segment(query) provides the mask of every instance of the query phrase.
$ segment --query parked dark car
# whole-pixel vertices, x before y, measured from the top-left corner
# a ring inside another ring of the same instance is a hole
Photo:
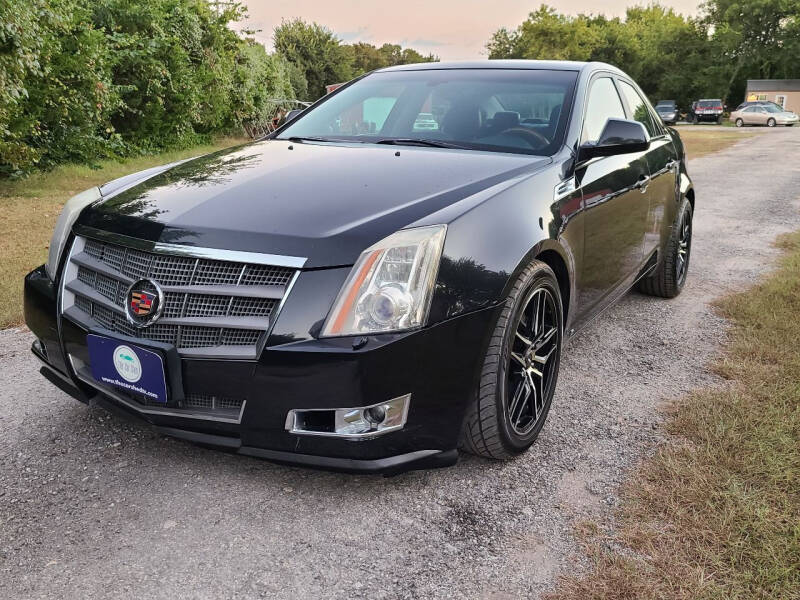
[[[674,124],[680,119],[680,114],[676,102],[673,100],[661,100],[656,104],[655,109],[662,121],[666,124]]]
[[[724,111],[724,105],[721,99],[702,99],[692,103],[691,109],[687,115],[687,121],[694,123],[707,122],[712,122],[721,123]]]
[[[493,61],[407,65],[374,72],[337,89],[262,141],[131,175],[83,192],[66,203],[53,235],[48,262],[25,277],[25,315],[44,376],[73,396],[124,411],[151,423],[162,433],[262,458],[349,471],[388,472],[454,464],[458,448],[500,460],[524,452],[537,438],[551,406],[564,342],[635,285],[646,294],[670,298],[679,294],[686,280],[691,246],[694,194],[680,137],[663,124],[636,84],[619,69],[600,63]],[[437,114],[437,130],[414,131],[420,115]]]

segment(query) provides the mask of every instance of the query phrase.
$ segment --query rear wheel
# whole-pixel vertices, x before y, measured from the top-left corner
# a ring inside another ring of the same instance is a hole
[[[737,118],[735,122],[735,126],[738,127],[743,127],[744,125],[744,123],[742,119],[741,118]]]
[[[774,118],[770,118],[767,122],[767,126],[770,127],[775,127],[776,123],[775,119]]]
[[[683,200],[679,210],[669,239],[664,250],[664,257],[660,264],[652,275],[642,278],[638,284],[638,289],[645,294],[667,298],[673,298],[680,294],[687,278],[691,251],[693,210],[687,198]]]
[[[533,262],[519,275],[498,319],[486,354],[476,395],[467,412],[462,439],[462,448],[471,453],[493,459],[508,459],[527,450],[534,442],[545,422],[555,389],[559,369],[563,328],[563,313],[558,283],[552,270],[539,260]]]

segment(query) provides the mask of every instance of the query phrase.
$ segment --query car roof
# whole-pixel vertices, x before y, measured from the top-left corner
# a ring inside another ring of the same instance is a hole
[[[605,63],[595,62],[565,61],[521,60],[502,60],[458,61],[417,63],[393,66],[377,70],[377,72],[435,70],[472,69],[538,70],[582,71],[586,69],[597,70],[609,70],[624,75],[622,71],[616,67]]]

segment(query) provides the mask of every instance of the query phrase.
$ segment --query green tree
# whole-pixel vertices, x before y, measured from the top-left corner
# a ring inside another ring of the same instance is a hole
[[[354,74],[360,74],[388,66],[384,55],[374,45],[363,42],[359,42],[352,45],[353,55],[353,66]]]
[[[515,30],[499,29],[486,44],[491,58],[512,58],[590,61],[608,62],[621,68],[637,81],[645,93],[655,100],[662,98],[674,99],[682,105],[688,104],[702,86],[701,74],[707,75],[710,48],[705,26],[656,4],[628,9],[625,19],[609,18],[602,15],[563,15],[545,4],[535,11]]]
[[[299,18],[289,21],[285,21],[275,29],[273,36],[275,51],[287,61],[297,66],[302,73],[307,83],[309,100],[318,98],[325,94],[325,85],[347,81],[353,77],[353,51],[348,47],[344,46],[332,31],[315,23],[308,24]]]
[[[411,48],[403,48],[399,45],[386,43],[379,48],[371,44],[361,42],[351,45],[354,57],[353,66],[354,75],[359,75],[373,70],[397,65],[427,62],[436,62],[440,59],[432,54],[424,55]]]
[[[704,20],[713,31],[711,42],[717,67],[715,71],[721,86],[723,97],[742,97],[747,78],[795,78],[800,76],[800,0],[709,0],[704,6],[706,13]]]
[[[0,175],[14,175],[66,161],[92,162],[100,158],[185,146],[206,140],[211,134],[233,130],[244,123],[266,119],[277,97],[293,97],[293,81],[304,84],[302,76],[293,76],[292,66],[279,56],[268,55],[263,46],[236,34],[228,25],[244,16],[244,10],[238,3],[219,3],[212,7],[206,0],[3,0],[0,9]]]
[[[502,29],[495,33],[487,46],[490,58],[512,58],[590,61],[593,52],[601,44],[601,37],[597,28],[591,27],[588,18],[582,15],[576,18],[560,14],[554,9],[543,4],[537,11],[531,12],[528,18],[513,32]]]

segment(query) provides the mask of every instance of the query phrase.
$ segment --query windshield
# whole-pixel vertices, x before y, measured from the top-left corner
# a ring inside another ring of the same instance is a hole
[[[313,138],[317,140],[371,143],[395,143],[415,145],[419,139],[431,145],[493,151],[546,155],[553,154],[562,143],[577,73],[569,71],[477,69],[444,69],[373,73],[343,89],[299,117],[278,133],[277,139]]]
[[[701,101],[698,103],[699,107],[706,108],[721,108],[721,100],[710,100],[708,101]]]
[[[784,109],[779,106],[780,105],[774,104],[765,104],[761,106],[768,112],[773,113],[777,113],[784,112]]]
[[[677,105],[673,102],[659,102],[655,108],[657,109],[655,110],[673,110],[676,106]]]

